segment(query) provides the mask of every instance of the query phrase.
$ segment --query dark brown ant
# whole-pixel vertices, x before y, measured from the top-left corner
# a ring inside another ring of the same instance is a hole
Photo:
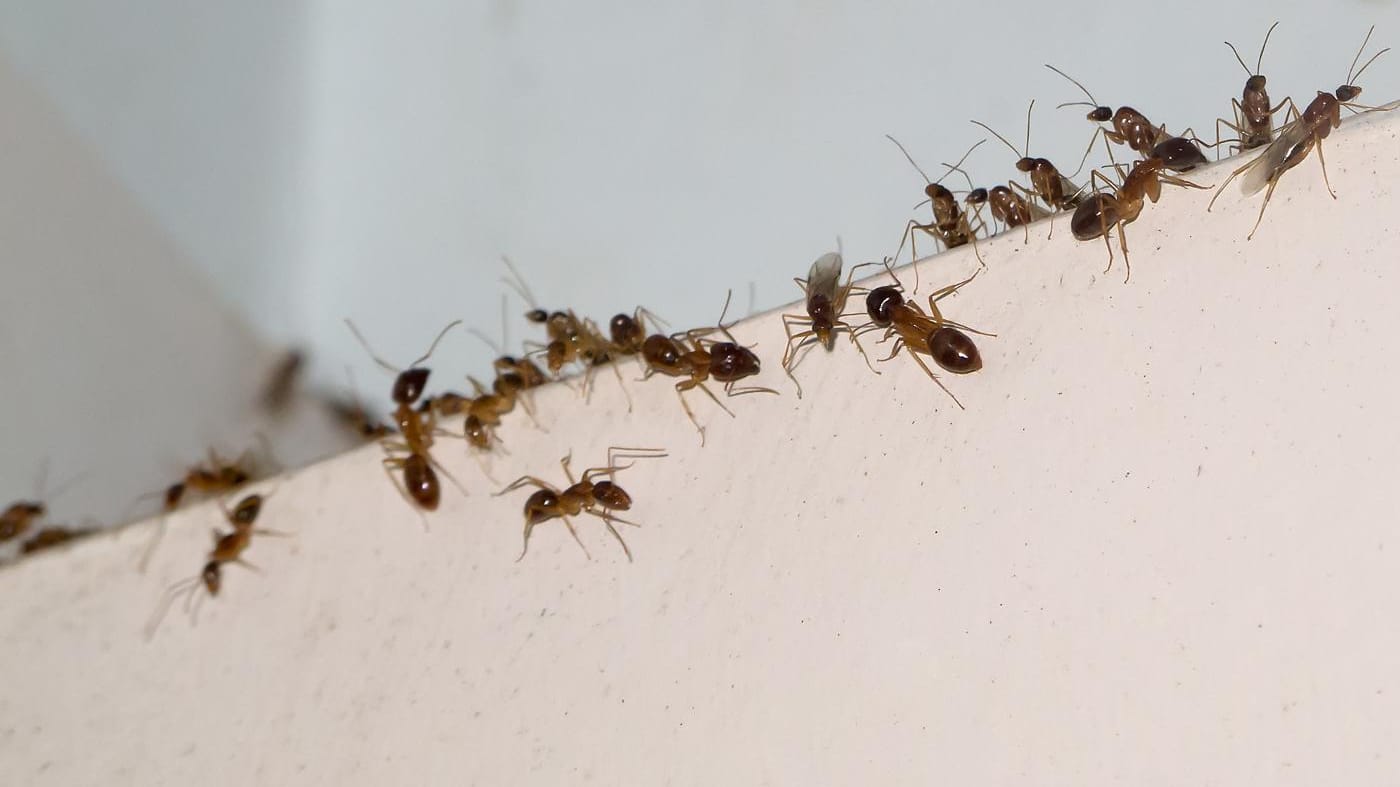
[[[904,297],[904,288],[886,259],[886,270],[896,283],[873,288],[866,297],[867,312],[871,322],[861,331],[885,329],[884,341],[892,337],[896,339],[890,354],[881,361],[892,360],[903,348],[932,381],[947,393],[959,407],[964,408],[957,398],[928,367],[920,355],[928,355],[943,369],[955,374],[967,374],[981,370],[983,363],[978,349],[967,332],[990,337],[996,335],[982,332],[944,318],[936,303],[977,278],[976,273],[962,281],[936,291],[928,297],[929,313],[925,313],[916,301]]]
[[[239,501],[232,511],[220,504],[226,519],[234,529],[228,532],[213,531],[214,544],[200,573],[175,583],[166,590],[146,629],[147,640],[151,638],[174,600],[181,595],[185,594],[185,607],[195,621],[203,596],[195,596],[201,586],[210,598],[217,596],[221,588],[221,571],[225,564],[236,563],[260,574],[258,568],[242,558],[254,535],[286,536],[283,532],[256,528],[254,524],[268,495],[251,494]]]
[[[735,382],[760,373],[760,361],[750,349],[739,344],[723,321],[732,296],[732,289],[727,296],[718,325],[713,328],[702,328],[670,335],[653,334],[644,341],[642,354],[646,367],[643,380],[657,373],[684,378],[674,385],[685,413],[701,435],[702,447],[705,442],[705,429],[700,426],[684,396],[685,391],[698,388],[708,396],[728,415],[735,416],[704,383],[710,379],[723,383],[726,395],[730,397],[754,393],[779,393],[773,389],[755,386],[736,388]],[[729,341],[715,341],[705,337],[716,331],[722,332]]]
[[[932,236],[948,249],[971,244],[979,261],[981,257],[976,245],[977,233],[982,227],[973,227],[967,216],[960,208],[953,192],[941,185],[942,177],[937,181],[931,180],[900,142],[890,135],[885,136],[896,145],[904,156],[926,181],[925,195],[933,213],[933,222],[921,225],[917,220],[909,220],[895,256],[897,260],[906,241],[911,245],[911,261],[919,259],[916,244],[916,232]],[[971,146],[959,161],[960,166],[974,150],[987,140],[983,139]]]
[[[522,551],[516,562],[525,557],[533,527],[552,519],[561,519],[571,535],[590,560],[591,556],[569,517],[586,514],[599,518],[622,547],[629,562],[633,560],[631,551],[613,523],[620,523],[635,526],[642,525],[614,516],[611,512],[630,510],[632,500],[628,493],[615,483],[615,473],[632,466],[616,464],[619,458],[660,458],[667,455],[660,449],[609,447],[606,466],[586,470],[577,482],[570,469],[570,455],[561,459],[561,465],[570,485],[562,490],[535,476],[523,476],[495,494],[503,495],[525,486],[537,486],[537,491],[531,494],[524,506],[525,520]],[[608,480],[593,480],[605,474]]]
[[[1163,183],[1189,188],[1204,189],[1210,188],[1166,173],[1165,163],[1160,159],[1151,157],[1135,162],[1124,177],[1121,186],[1115,187],[1095,169],[1091,174],[1091,181],[1095,186],[1095,193],[1076,210],[1071,220],[1071,231],[1075,238],[1082,241],[1103,237],[1109,253],[1109,262],[1105,272],[1111,269],[1113,258],[1112,248],[1108,238],[1109,228],[1116,226],[1126,268],[1125,283],[1131,272],[1125,226],[1138,218],[1147,199],[1157,203]],[[1096,180],[1102,180],[1108,191],[1099,191]]]
[[[263,409],[274,415],[280,415],[285,411],[294,394],[305,363],[305,354],[296,348],[285,352],[272,371],[260,399]]]
[[[1235,122],[1231,123],[1223,119],[1216,119],[1217,144],[1219,144],[1220,129],[1223,125],[1239,135],[1237,144],[1231,147],[1236,152],[1242,152],[1269,145],[1274,138],[1273,116],[1286,106],[1292,106],[1291,98],[1286,98],[1276,106],[1272,106],[1266,87],[1266,77],[1261,73],[1262,57],[1272,32],[1278,25],[1277,21],[1267,30],[1254,70],[1250,70],[1232,43],[1224,41],[1248,75],[1240,100],[1231,99]]]
[[[782,319],[787,341],[782,363],[784,370],[796,386],[799,399],[803,391],[793,372],[798,352],[814,339],[829,352],[833,350],[837,333],[843,327],[871,370],[880,373],[872,365],[853,328],[845,319],[848,315],[844,313],[849,296],[854,292],[865,290],[853,286],[854,272],[864,265],[853,266],[844,284],[840,282],[843,259],[839,252],[825,253],[812,263],[806,279],[798,278],[793,279],[804,292],[805,315],[783,314]],[[807,328],[794,334],[793,327]]]
[[[395,404],[393,417],[399,436],[398,441],[381,438],[381,444],[388,455],[381,461],[386,474],[409,503],[424,511],[434,511],[439,506],[441,490],[434,468],[442,471],[465,495],[465,490],[430,454],[436,432],[436,415],[432,407],[422,412],[415,410],[414,405],[423,395],[431,370],[417,366],[429,359],[440,341],[460,320],[449,323],[437,336],[426,353],[401,370],[378,357],[354,324],[347,319],[346,324],[373,360],[382,368],[397,376],[390,395]],[[402,486],[393,474],[394,469],[402,472]],[[399,451],[407,455],[398,456]]]
[[[1355,82],[1371,63],[1388,51],[1388,47],[1377,52],[1358,71],[1356,67],[1374,29],[1372,25],[1349,69],[1346,83],[1338,87],[1335,94],[1319,91],[1300,117],[1295,106],[1291,110],[1292,119],[1262,153],[1234,171],[1221,185],[1208,206],[1208,212],[1227,185],[1241,174],[1249,173],[1242,185],[1243,194],[1251,195],[1267,187],[1256,221],[1247,238],[1251,239],[1257,230],[1273,192],[1283,174],[1299,164],[1316,147],[1326,186],[1333,199],[1338,198],[1328,179],[1321,142],[1341,123],[1340,109],[1344,106],[1353,111],[1389,111],[1397,107],[1394,103],[1379,107],[1366,107],[1352,101],[1363,91]]]
[[[1025,233],[1025,240],[1029,240],[1029,224],[1037,220],[1048,217],[1050,214],[1022,196],[1022,192],[1033,197],[1034,195],[1014,183],[1016,190],[1006,185],[998,185],[991,188],[974,188],[967,194],[966,203],[980,214],[981,205],[989,205],[993,219],[1009,228],[1022,227]],[[958,171],[971,182],[968,174],[957,165],[944,163],[943,166],[948,167],[950,171]]]
[[[1110,123],[1111,129],[1098,126],[1086,149],[1085,159],[1100,133],[1109,142],[1126,145],[1146,158],[1156,157],[1169,169],[1178,172],[1185,172],[1209,162],[1202,152],[1184,135],[1193,133],[1188,129],[1181,137],[1167,133],[1165,126],[1154,126],[1142,113],[1131,107],[1123,106],[1116,111],[1099,103],[1082,84],[1054,66],[1044,65],[1076,85],[1089,98],[1089,102],[1068,102],[1060,104],[1059,108],[1070,106],[1088,106],[1092,108],[1085,118],[1097,124]]]
[[[1049,161],[1043,158],[1033,158],[1029,156],[1031,119],[1034,103],[1033,99],[1027,107],[1025,151],[1019,151],[1005,138],[986,124],[976,120],[970,121],[992,134],[1019,157],[1015,165],[1018,171],[1028,174],[1032,188],[1024,192],[1041,200],[1052,209],[1062,211],[1071,211],[1080,204],[1082,190],[1066,177]]]

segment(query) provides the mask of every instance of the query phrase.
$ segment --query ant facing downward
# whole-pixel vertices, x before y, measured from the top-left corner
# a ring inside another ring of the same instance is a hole
[[[1394,104],[1378,107],[1366,107],[1352,101],[1363,92],[1355,83],[1362,73],[1379,57],[1389,51],[1388,47],[1377,52],[1358,71],[1356,67],[1373,31],[1374,25],[1368,32],[1349,69],[1346,82],[1336,89],[1335,94],[1319,91],[1300,117],[1295,106],[1291,107],[1291,120],[1261,154],[1234,171],[1221,185],[1208,206],[1208,212],[1227,185],[1241,174],[1248,173],[1242,185],[1243,194],[1251,195],[1267,187],[1256,221],[1246,239],[1251,239],[1257,230],[1274,190],[1283,174],[1299,164],[1316,148],[1326,187],[1334,200],[1338,197],[1329,182],[1321,142],[1342,123],[1340,109],[1344,106],[1353,111],[1389,111],[1395,108]]]
[[[853,286],[854,273],[858,268],[877,263],[866,263],[854,266],[849,272],[845,283],[841,284],[842,255],[838,252],[824,254],[812,263],[806,279],[797,278],[793,279],[803,291],[806,315],[782,314],[782,320],[787,340],[782,362],[784,370],[796,386],[798,397],[802,398],[802,388],[793,373],[799,351],[814,339],[829,352],[833,351],[837,331],[844,329],[870,368],[877,373],[851,325],[845,321],[845,307],[851,293],[865,290]],[[792,329],[796,326],[808,328],[795,334]]]
[[[413,406],[423,395],[431,370],[417,366],[430,358],[437,345],[450,330],[460,324],[460,319],[449,323],[436,337],[426,353],[401,370],[378,357],[354,324],[347,319],[346,324],[373,360],[380,366],[396,376],[390,395],[394,403],[393,420],[398,430],[399,440],[381,439],[381,444],[388,455],[381,462],[391,481],[409,503],[425,511],[434,511],[439,506],[441,491],[435,468],[442,471],[460,490],[461,486],[432,456],[430,451],[436,432],[436,414],[431,406],[424,411],[416,410]],[[393,474],[394,469],[402,472],[402,487]],[[399,451],[407,455],[398,456]]]
[[[241,557],[250,544],[254,534],[262,535],[283,536],[288,534],[254,527],[255,522],[268,495],[252,494],[240,500],[232,511],[220,505],[233,530],[224,533],[214,530],[214,544],[200,573],[169,586],[146,628],[147,639],[151,638],[174,600],[181,594],[185,594],[185,607],[196,621],[200,603],[204,596],[195,596],[202,586],[209,598],[217,596],[221,590],[222,568],[227,563],[236,563],[256,572],[257,568]]]
[[[983,366],[979,350],[967,333],[991,337],[996,335],[978,331],[944,318],[937,303],[976,278],[976,273],[964,280],[935,291],[928,298],[929,313],[925,313],[916,301],[904,297],[904,288],[886,259],[886,270],[896,283],[878,287],[870,291],[865,301],[871,322],[861,331],[885,329],[884,341],[892,337],[896,339],[890,354],[881,361],[892,360],[903,348],[937,386],[945,391],[959,407],[965,409],[957,398],[928,367],[920,355],[929,355],[940,368],[955,374],[968,374],[980,370]]]
[[[615,473],[633,466],[631,464],[617,465],[617,459],[660,458],[667,455],[660,449],[609,447],[606,466],[586,470],[577,482],[570,469],[571,455],[561,458],[561,465],[570,485],[562,490],[534,476],[523,476],[495,494],[503,495],[525,486],[537,486],[537,491],[531,494],[524,506],[523,548],[517,562],[525,557],[533,528],[538,524],[557,518],[562,520],[571,535],[590,560],[591,556],[569,517],[587,514],[600,519],[623,549],[629,563],[633,558],[630,549],[613,523],[642,526],[615,516],[611,512],[630,510],[631,496],[615,483]],[[594,480],[605,475],[608,480]]]
[[[948,172],[937,181],[931,180],[900,142],[891,136],[886,135],[899,149],[910,163],[926,181],[925,194],[933,215],[933,222],[921,225],[917,220],[909,220],[895,255],[897,260],[907,239],[911,247],[911,261],[918,260],[915,232],[932,236],[950,249],[971,243],[980,263],[981,257],[976,245],[977,232],[981,227],[973,227],[967,216],[960,208],[953,192],[941,185],[941,181],[956,167],[950,167]],[[978,147],[987,140],[983,139],[971,146],[959,161],[959,166]]]

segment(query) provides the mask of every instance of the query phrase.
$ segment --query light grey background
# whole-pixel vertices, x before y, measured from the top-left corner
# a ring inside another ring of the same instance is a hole
[[[774,307],[799,295],[789,280],[841,237],[849,259],[872,259],[893,252],[923,183],[883,135],[894,134],[932,171],[984,135],[966,121],[979,118],[1020,144],[1026,101],[1038,98],[1032,151],[1073,168],[1092,130],[1079,109],[1053,108],[1083,96],[1041,64],[1051,62],[1080,78],[1105,104],[1130,104],[1175,131],[1190,125],[1207,136],[1246,78],[1221,40],[1233,40],[1251,63],[1269,22],[1281,20],[1263,64],[1275,99],[1336,89],[1369,24],[1378,25],[1372,49],[1400,41],[1400,17],[1393,3],[1179,3],[1109,6],[1099,3],[643,3],[247,2],[0,2],[0,42],[10,136],[7,157],[41,164],[9,168],[0,189],[10,207],[9,253],[0,270],[0,405],[5,431],[0,500],[33,495],[41,459],[51,463],[51,484],[80,472],[88,477],[54,506],[60,517],[122,518],[138,494],[162,488],[211,446],[233,455],[269,433],[283,461],[297,463],[337,445],[326,424],[262,423],[248,404],[276,347],[295,341],[311,348],[320,386],[344,386],[344,365],[354,364],[361,394],[382,403],[388,380],[353,342],[340,320],[352,316],[391,361],[414,358],[443,324],[460,317],[492,334],[499,332],[501,254],[515,259],[545,307],[567,306],[600,319],[642,303],[680,327],[712,322],[730,286],[742,311]],[[434,359],[435,386],[461,388],[462,374],[488,374],[489,349],[460,333]],[[968,162],[974,177],[987,185],[1013,177],[1012,155],[992,140]],[[1366,72],[1364,100],[1394,100],[1400,64],[1392,54]],[[515,319],[512,343],[532,335]]]

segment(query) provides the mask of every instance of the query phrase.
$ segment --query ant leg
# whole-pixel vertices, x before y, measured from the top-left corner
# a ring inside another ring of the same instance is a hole
[[[1131,273],[1131,268],[1125,228],[1126,223],[1120,219],[1117,226],[1120,243],[1120,247],[1124,256],[1125,271],[1126,269],[1124,284],[1128,283]]]
[[[1215,202],[1225,189],[1235,178],[1263,162],[1264,156],[1261,154],[1232,172],[1227,178],[1217,189],[1216,193],[1208,204],[1207,212],[1210,212]]]
[[[144,629],[145,639],[149,642],[153,637],[160,624],[177,597],[183,593],[187,596],[185,606],[189,604],[188,597],[198,588],[202,577],[196,576],[172,584],[162,595],[161,599]]]
[[[393,486],[410,506],[414,510],[419,514],[424,530],[429,530],[426,516],[421,508],[408,492],[406,484],[401,484],[398,478],[394,475],[393,470],[402,468],[406,463],[406,459],[399,457],[386,457],[381,460],[382,468]]]
[[[702,448],[705,444],[706,440],[706,429],[699,424],[683,394],[684,391],[699,385],[692,380],[678,382],[675,386],[675,389],[684,411],[690,421],[697,430],[701,438]]]
[[[614,527],[613,522],[624,522],[624,520],[611,516],[606,510],[600,513],[587,508],[583,511],[602,520],[610,533],[617,541],[623,549],[626,556],[629,562],[633,562],[633,556],[628,546],[618,530]],[[628,522],[625,524],[636,524]]]
[[[848,334],[852,343],[856,346],[868,368],[877,375],[882,373],[873,366],[869,357],[864,348],[859,341],[857,330],[852,330],[848,323],[843,322],[838,323],[845,326]]]
[[[534,486],[544,490],[553,492],[557,495],[558,491],[554,486],[543,480],[533,476],[527,475],[519,478],[499,491],[493,494],[493,496],[501,496],[527,485]]]
[[[727,396],[732,397],[756,393],[761,393],[765,392],[779,395],[779,392],[770,388],[758,386],[749,386],[742,388],[734,388],[736,381],[730,381],[723,386]]]
[[[908,348],[908,353],[930,378],[938,386],[957,404],[960,409],[966,409],[957,398],[928,367],[917,352],[915,352],[912,348]]]
[[[1280,178],[1277,176],[1282,173],[1277,173],[1270,180],[1255,223],[1246,239],[1250,241],[1260,225],[1265,210],[1275,188]]]
[[[692,380],[691,387],[698,388],[708,396],[727,414],[732,418],[735,417],[734,413],[730,410],[715,396],[711,390],[700,381]]]
[[[895,342],[889,355],[879,360],[881,362],[886,362],[892,359],[905,347],[905,343],[902,337],[895,340]]]
[[[156,529],[143,552],[138,564],[138,573],[144,574],[158,546],[162,540],[166,530],[168,513],[162,513],[158,520]]]
[[[620,371],[617,360],[611,360],[608,363],[614,373],[618,383],[623,392],[627,402],[627,412],[630,414],[633,410],[633,400],[627,387],[625,384]]]
[[[1316,145],[1319,160],[1322,170],[1324,178],[1324,182],[1333,199],[1337,199],[1337,195],[1330,185],[1327,174],[1325,162],[1325,158],[1323,154],[1323,140],[1319,138]]]
[[[791,332],[793,324],[803,324],[804,318],[783,313],[782,320],[787,342],[781,363],[785,372],[793,382],[796,388],[798,397],[802,399],[802,388],[792,371],[794,365],[795,354],[805,343],[807,339],[815,335],[814,331],[803,331],[795,335]],[[795,338],[798,346],[793,345]],[[811,320],[805,320],[809,325]]]
[[[571,535],[575,541],[580,547],[588,560],[591,560],[591,554],[580,538],[577,531],[570,518],[566,515],[561,515],[559,519],[562,519]]]

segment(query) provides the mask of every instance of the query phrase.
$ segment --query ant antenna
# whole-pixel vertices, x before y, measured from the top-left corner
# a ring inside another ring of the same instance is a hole
[[[973,124],[977,125],[990,132],[1006,145],[1017,157],[1022,157],[1026,155],[1019,151],[1001,135],[984,123],[977,120],[971,120]],[[950,167],[950,172],[954,169],[958,169],[955,167]],[[959,164],[963,163],[960,160]]]
[[[1356,64],[1364,50],[1374,29],[1374,24],[1368,32],[1361,47],[1353,61],[1349,70],[1346,84],[1352,85],[1371,64],[1378,58],[1390,50],[1389,47],[1381,50],[1374,55],[1358,70],[1353,73],[1351,69],[1355,69]]]
[[[534,309],[539,309],[538,304],[525,281],[508,256],[502,254],[502,259],[514,278],[502,277],[502,281],[513,289]]]
[[[1075,84],[1091,100],[1088,102],[1070,102],[1058,105],[1057,108],[1062,108],[1066,106],[1086,105],[1096,107],[1101,106],[1089,91],[1080,82],[1059,69],[1049,64],[1044,64],[1045,67],[1053,71]]]
[[[958,161],[957,165],[951,166],[950,171],[955,169],[961,171],[960,167],[975,149],[987,141],[985,137],[971,146]],[[972,184],[969,176],[968,180],[969,186],[972,189]],[[941,177],[946,177],[946,173]],[[966,176],[966,172],[962,173]]]
[[[459,325],[463,322],[460,318],[451,322],[446,326],[442,330],[434,340],[425,354],[411,363],[409,368],[415,368],[419,364],[429,359],[440,341],[451,329]]]
[[[372,348],[353,322],[348,317],[344,321],[362,346],[374,361],[383,368],[393,374],[398,374],[401,370],[388,363],[376,355]]]
[[[1026,136],[1023,157],[1029,157],[1029,149],[1030,136],[1032,113],[1035,101],[1033,98],[1028,105],[1026,125]]]
[[[885,134],[886,138],[896,145],[910,163],[924,178],[928,183],[932,184],[933,182],[916,162],[904,146],[899,141],[889,134]]]

